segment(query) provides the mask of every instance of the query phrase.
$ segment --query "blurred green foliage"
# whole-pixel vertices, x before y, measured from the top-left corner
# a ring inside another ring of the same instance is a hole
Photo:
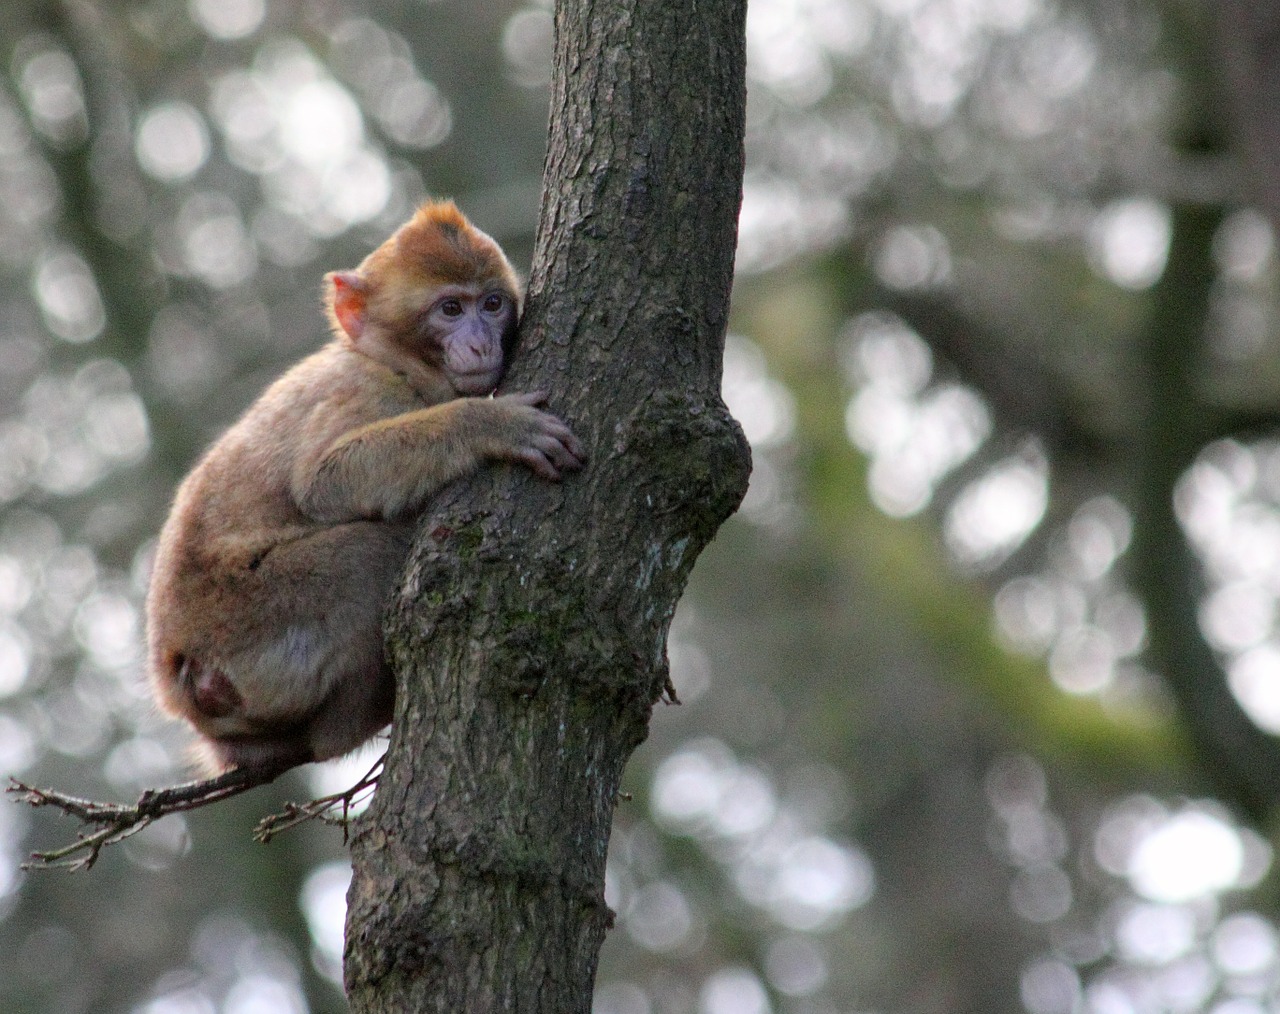
[[[1132,0],[753,0],[749,17],[749,159],[724,394],[752,440],[757,465],[747,502],[702,559],[672,633],[671,670],[684,707],[658,710],[617,815],[607,891],[620,919],[603,953],[598,1014],[905,1012],[1262,1012],[1280,1003],[1280,917],[1269,877],[1280,724],[1280,447],[1274,436],[1280,389],[1274,226],[1241,190],[1243,154],[1224,130],[1224,92],[1212,21],[1229,8]],[[545,133],[552,14],[544,2],[171,0],[20,0],[0,12],[0,771],[95,797],[124,796],[184,774],[184,732],[152,713],[140,664],[139,609],[152,541],[175,483],[204,445],[284,366],[325,339],[316,297],[322,272],[355,263],[426,194],[450,194],[522,264],[529,258]],[[339,789],[363,771],[363,757],[148,830],[79,878],[19,873],[21,855],[70,833],[53,816],[0,807],[0,1010],[190,1014],[339,1010],[344,853],[336,831],[306,827],[261,848],[248,840],[253,822],[285,800]]]

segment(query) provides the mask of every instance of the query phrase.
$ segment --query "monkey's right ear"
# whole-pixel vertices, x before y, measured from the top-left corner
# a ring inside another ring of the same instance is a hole
[[[357,271],[340,271],[327,274],[325,278],[327,288],[326,301],[331,320],[352,342],[357,341],[363,332],[367,321],[367,284]]]

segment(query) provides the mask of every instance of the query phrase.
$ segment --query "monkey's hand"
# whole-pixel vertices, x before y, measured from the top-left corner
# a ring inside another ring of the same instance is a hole
[[[547,396],[545,391],[497,396],[491,403],[502,418],[502,439],[495,456],[522,463],[538,475],[549,480],[559,481],[563,470],[577,470],[585,464],[587,455],[583,446],[563,421],[538,407],[546,404]]]

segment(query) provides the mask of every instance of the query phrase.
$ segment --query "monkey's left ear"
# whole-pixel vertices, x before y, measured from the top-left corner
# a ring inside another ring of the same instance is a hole
[[[367,284],[357,271],[332,272],[325,276],[327,286],[326,299],[332,320],[352,342],[359,340],[366,323]]]

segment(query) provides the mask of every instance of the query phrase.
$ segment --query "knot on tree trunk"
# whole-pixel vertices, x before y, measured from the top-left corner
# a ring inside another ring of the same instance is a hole
[[[740,425],[731,415],[717,392],[709,396],[690,392],[658,391],[644,398],[629,416],[615,428],[614,457],[643,498],[650,520],[670,519],[674,527],[667,535],[673,542],[683,537],[692,540],[690,563],[708,542],[721,523],[736,510],[746,492],[751,469],[751,450]]]

